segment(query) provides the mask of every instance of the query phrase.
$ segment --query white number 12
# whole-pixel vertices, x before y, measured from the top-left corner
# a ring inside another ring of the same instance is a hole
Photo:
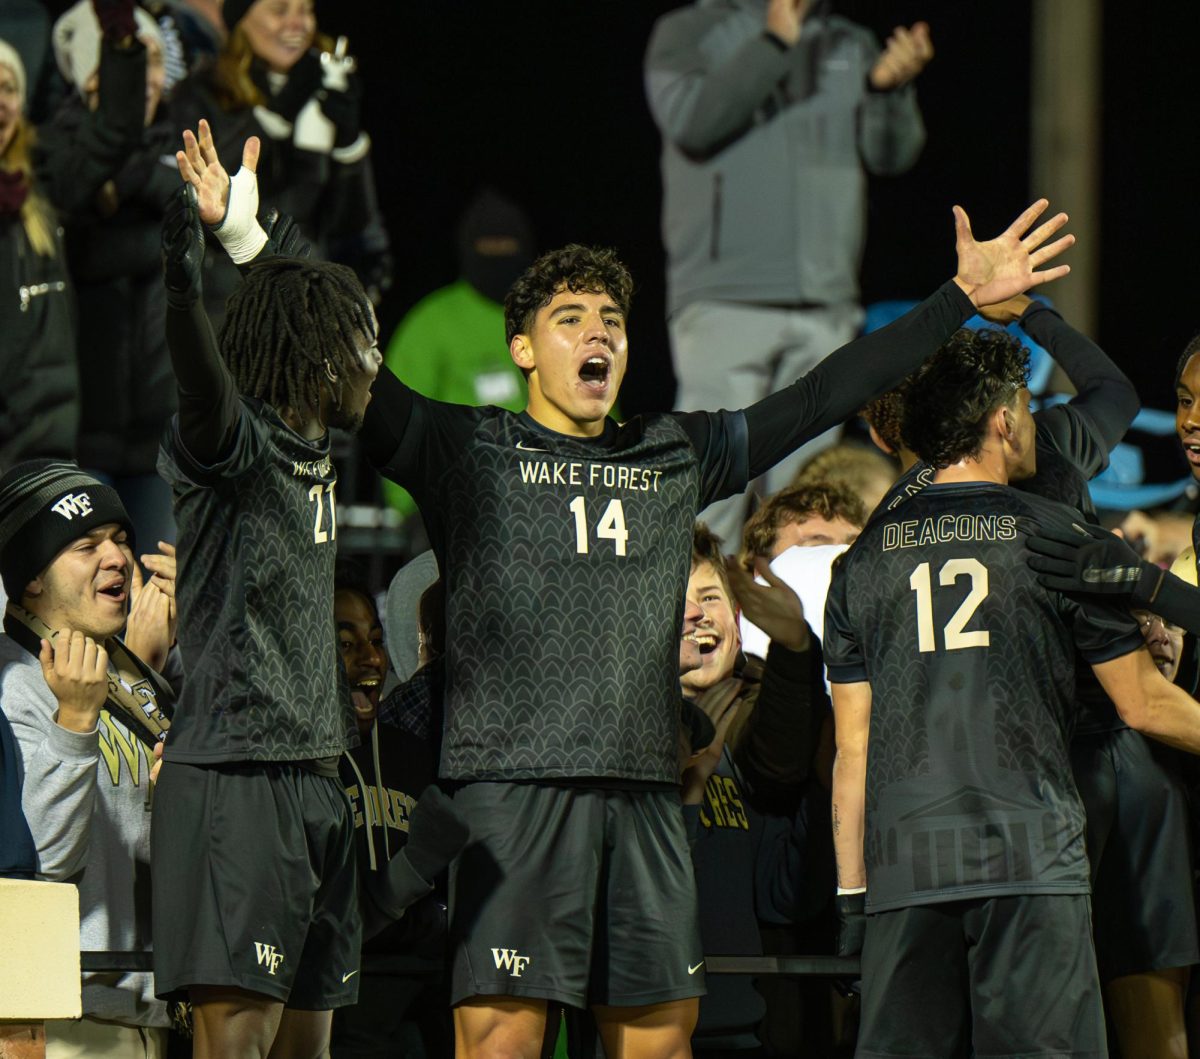
[[[944,638],[946,650],[989,646],[990,636],[987,630],[964,632],[964,628],[982,601],[987,597],[989,589],[987,568],[974,557],[948,560],[939,571],[939,586],[950,587],[962,576],[970,577],[971,589],[944,628]],[[936,651],[936,639],[933,614],[930,563],[919,564],[910,577],[910,588],[917,594],[917,622],[918,650],[923,653]]]

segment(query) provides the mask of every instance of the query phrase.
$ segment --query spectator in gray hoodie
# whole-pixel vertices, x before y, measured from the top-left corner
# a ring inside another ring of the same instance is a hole
[[[80,946],[86,950],[145,950],[150,948],[149,797],[159,742],[168,726],[162,710],[171,693],[147,662],[162,666],[173,634],[173,559],[163,555],[142,557],[154,575],[142,585],[134,571],[132,526],[116,492],[70,463],[39,459],[16,465],[0,479],[0,573],[8,598],[0,644],[0,706],[16,737],[23,810],[36,850],[36,878],[78,885],[81,921]],[[83,977],[83,1019],[46,1022],[47,1056],[157,1057],[165,1054],[167,1014],[148,973],[93,973]]]
[[[662,17],[654,27],[645,62],[649,106],[663,137],[663,237],[668,257],[668,309],[679,410],[745,407],[792,382],[854,336],[860,324],[858,273],[865,232],[866,174],[900,174],[914,165],[925,139],[912,82],[933,55],[927,24],[896,28],[882,51],[869,30],[832,13],[824,0],[699,0]],[[739,540],[746,504],[736,496],[701,513],[710,528],[724,540]],[[768,495],[785,486],[805,460],[837,438],[835,430],[803,447],[764,476]]]

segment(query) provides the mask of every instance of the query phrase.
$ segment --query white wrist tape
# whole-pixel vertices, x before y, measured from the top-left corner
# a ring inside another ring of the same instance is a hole
[[[848,888],[837,887],[837,896],[862,894],[866,892],[867,887],[863,886],[862,887]]]
[[[225,216],[219,224],[212,229],[223,247],[235,264],[242,264],[255,258],[267,243],[267,236],[256,218],[259,200],[256,174],[243,166],[231,179]]]

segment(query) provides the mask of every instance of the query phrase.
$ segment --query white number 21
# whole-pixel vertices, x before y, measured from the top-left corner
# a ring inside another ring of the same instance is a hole
[[[622,503],[620,499],[611,499],[605,509],[595,530],[596,538],[613,540],[616,555],[625,556],[628,537]],[[575,496],[568,506],[574,516],[577,554],[585,554],[589,553],[589,540],[585,498],[581,496]]]
[[[322,483],[317,483],[310,488],[308,495],[311,502],[315,502],[316,506],[314,517],[314,543],[324,543],[330,540],[336,540],[337,530],[336,505],[335,494],[336,482],[331,482],[326,485]],[[328,495],[330,516],[328,531],[322,527],[324,510],[323,495]]]
[[[947,650],[989,646],[990,636],[987,630],[964,632],[964,628],[989,592],[988,569],[974,557],[948,560],[939,571],[938,581],[941,587],[950,587],[962,576],[970,577],[971,589],[944,628],[944,642]],[[910,587],[917,595],[917,620],[918,650],[923,653],[936,651],[936,640],[933,614],[930,563],[919,564],[910,577]]]

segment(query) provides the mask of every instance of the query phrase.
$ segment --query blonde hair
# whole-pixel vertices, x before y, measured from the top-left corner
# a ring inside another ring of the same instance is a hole
[[[55,215],[49,203],[38,191],[34,182],[31,157],[36,137],[33,127],[22,117],[18,121],[10,143],[0,158],[0,168],[21,174],[29,185],[30,191],[20,210],[20,218],[30,245],[39,256],[55,258],[57,251],[56,229],[57,225]]]
[[[251,69],[255,56],[249,38],[239,23],[234,26],[225,45],[218,55],[213,68],[213,79],[216,99],[221,108],[227,112],[250,108],[265,104],[266,100],[251,75]],[[334,42],[326,35],[316,31],[313,40],[313,45],[323,52],[333,52]]]

